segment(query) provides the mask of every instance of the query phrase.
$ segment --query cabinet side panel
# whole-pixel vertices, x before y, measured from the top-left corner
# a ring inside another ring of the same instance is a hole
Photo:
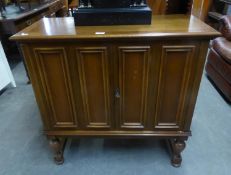
[[[110,120],[111,115],[110,109],[109,86],[109,77],[107,47],[95,47],[97,48],[92,47],[93,48],[77,48],[76,50],[78,67],[80,80],[82,99],[83,100],[84,114],[86,121],[87,128],[110,128],[111,121]]]
[[[182,127],[182,119],[185,106],[186,97],[188,88],[191,70],[192,66],[191,66],[195,51],[195,46],[162,46],[162,55],[161,59],[159,80],[158,91],[158,96],[155,119],[155,128],[161,128],[178,129]]]
[[[35,56],[34,55],[31,51],[32,49],[29,45],[25,44],[21,44],[20,46],[21,46],[24,58],[28,71],[28,72],[30,79],[34,92],[36,99],[38,105],[40,110],[41,116],[44,126],[44,130],[49,130],[52,126],[52,122],[50,118],[49,111],[46,102],[43,88],[41,82],[40,76],[38,74],[38,68],[36,62]]]
[[[121,92],[120,103],[120,128],[144,128],[145,126],[146,116],[147,98],[148,78],[149,64],[148,64],[150,56],[150,46],[133,46],[129,47],[120,47],[119,50],[119,88]]]
[[[36,59],[36,63],[38,67],[39,73],[46,98],[48,106],[53,123],[53,128],[73,127],[77,127],[76,114],[75,110],[73,106],[73,97],[71,87],[72,89],[71,83],[69,77],[68,65],[67,60],[66,53],[64,48],[34,48],[34,52]]]

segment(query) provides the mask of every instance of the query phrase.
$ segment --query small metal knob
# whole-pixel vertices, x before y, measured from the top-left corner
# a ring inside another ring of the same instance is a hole
[[[31,20],[27,20],[26,23],[29,27],[32,23]]]
[[[115,91],[115,96],[116,98],[120,98],[120,92],[119,88],[116,88]]]

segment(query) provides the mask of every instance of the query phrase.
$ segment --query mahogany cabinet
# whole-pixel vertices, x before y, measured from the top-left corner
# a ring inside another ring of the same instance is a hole
[[[75,27],[72,18],[58,18],[43,19],[10,38],[16,40],[21,44],[44,125],[44,132],[51,139],[50,143],[54,150],[56,163],[63,163],[63,151],[66,138],[71,136],[136,137],[159,137],[168,139],[172,149],[172,165],[180,166],[182,159],[180,155],[185,146],[185,140],[191,135],[190,126],[204,64],[208,47],[209,40],[220,34],[193,16],[175,15],[173,16],[153,16],[152,25],[126,26]]]

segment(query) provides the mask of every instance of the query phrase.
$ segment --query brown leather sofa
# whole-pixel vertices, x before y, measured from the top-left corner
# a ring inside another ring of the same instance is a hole
[[[225,98],[230,102],[231,102],[231,16],[224,16],[221,20],[221,25],[220,32],[221,32],[223,36],[215,39],[211,42],[210,50],[208,56],[206,67],[206,71],[208,76],[219,90],[223,93]]]

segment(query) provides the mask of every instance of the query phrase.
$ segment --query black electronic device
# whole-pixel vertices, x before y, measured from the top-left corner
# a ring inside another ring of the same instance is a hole
[[[120,25],[151,24],[152,11],[151,10],[146,3],[146,0],[79,0],[79,5],[77,9],[73,11],[73,16],[75,20],[75,25],[79,26],[110,25]]]

